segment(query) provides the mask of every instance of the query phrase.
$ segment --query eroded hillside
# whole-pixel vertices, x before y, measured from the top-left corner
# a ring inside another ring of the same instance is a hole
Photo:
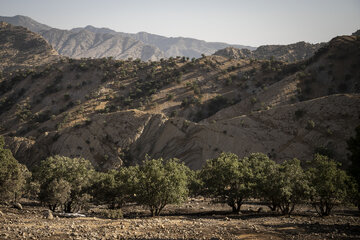
[[[257,151],[266,153],[278,162],[295,157],[306,160],[317,150],[331,149],[333,156],[340,161],[345,161],[345,143],[358,123],[359,111],[359,37],[336,37],[309,60],[291,64],[276,60],[233,59],[215,55],[192,60],[182,57],[153,62],[115,60],[111,58],[89,59],[75,59],[62,58],[57,61],[15,73],[0,82],[0,104],[1,134],[7,136],[6,140],[17,159],[31,167],[49,155],[81,156],[90,160],[97,169],[106,169],[140,162],[146,154],[156,157],[178,157],[194,169],[201,167],[205,160],[216,156],[222,151],[231,151],[241,156]]]

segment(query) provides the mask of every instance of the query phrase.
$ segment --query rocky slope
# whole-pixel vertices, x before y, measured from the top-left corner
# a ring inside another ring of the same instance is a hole
[[[256,50],[251,51],[247,49],[241,49],[230,47],[223,49],[219,50],[214,54],[217,55],[227,57],[235,59],[244,59],[249,58],[267,60],[271,58],[274,58],[281,61],[290,62],[294,62],[298,61],[305,60],[313,56],[316,51],[324,45],[324,43],[318,44],[312,44],[304,42],[298,42],[298,43],[286,45],[266,45],[258,47]]]
[[[26,29],[22,27],[12,25],[5,22],[0,22],[0,71],[8,71],[31,66],[35,66],[50,62],[58,58],[58,54],[41,36]]]
[[[190,61],[185,58],[174,58],[157,62],[125,61],[106,58],[77,60],[64,58],[57,62],[7,76],[0,84],[0,134],[4,135],[16,158],[31,167],[50,155],[59,154],[72,157],[81,156],[90,160],[97,169],[106,169],[122,165],[139,163],[147,153],[154,157],[178,157],[193,169],[201,168],[206,159],[215,157],[222,151],[231,151],[243,156],[256,151],[267,153],[273,160],[280,161],[295,157],[307,161],[315,151],[329,151],[337,160],[346,163],[346,141],[352,134],[359,121],[360,106],[359,85],[360,69],[358,60],[360,39],[355,36],[343,36],[334,39],[307,61],[290,64],[274,60],[231,59],[214,55]],[[17,39],[25,43],[27,39]]]

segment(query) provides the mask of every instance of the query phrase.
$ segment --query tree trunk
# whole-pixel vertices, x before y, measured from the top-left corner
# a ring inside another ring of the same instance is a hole
[[[150,209],[151,215],[153,218],[155,216],[155,212],[153,208]]]
[[[72,201],[70,201],[64,204],[64,211],[67,213],[71,213],[72,209]]]

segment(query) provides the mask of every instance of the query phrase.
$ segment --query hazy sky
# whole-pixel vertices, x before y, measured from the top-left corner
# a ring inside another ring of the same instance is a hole
[[[176,0],[43,0],[0,0],[0,16],[25,15],[49,26],[64,29],[68,29],[90,25],[98,27],[107,27],[117,31],[134,33],[144,31],[169,37],[191,37],[208,41],[220,41],[229,43],[256,46],[266,44],[286,44],[300,41],[315,42],[328,41],[335,36],[350,34],[360,28],[360,0]]]

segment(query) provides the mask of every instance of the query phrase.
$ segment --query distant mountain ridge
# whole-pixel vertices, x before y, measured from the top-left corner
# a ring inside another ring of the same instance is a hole
[[[143,42],[136,40],[130,37],[125,37],[107,33],[95,33],[85,29],[76,31],[61,30],[53,28],[45,31],[40,31],[40,34],[62,55],[74,58],[85,58],[92,57],[90,58],[112,57],[119,59],[138,58],[145,61],[150,60],[157,60],[164,57],[162,52],[157,48],[153,46],[144,44]]]
[[[321,43],[315,44],[307,43],[302,41],[297,43],[286,45],[266,45],[258,47],[256,50],[251,51],[247,49],[239,49],[231,47],[219,50],[213,54],[234,59],[244,59],[248,58],[259,59],[265,60],[274,57],[275,59],[287,62],[294,62],[307,59],[313,56],[318,49],[325,45],[325,43]]]
[[[76,28],[69,30],[63,30],[52,28],[51,27],[37,22],[29,17],[17,15],[13,17],[0,17],[0,21],[4,21],[16,26],[22,26],[27,28],[31,31],[39,33],[57,50],[59,54],[75,58],[88,57],[98,58],[99,57],[113,57],[117,59],[138,58],[145,61],[178,56],[183,56],[191,58],[194,57],[198,58],[202,54],[211,55],[217,50],[231,46],[238,48],[245,48],[254,50],[254,47],[239,45],[233,45],[225,43],[208,42],[191,38],[186,38],[180,37],[170,38],[158,35],[142,32],[134,34],[118,32],[107,28],[97,28],[89,25],[83,28]]]
[[[31,31],[33,32],[37,32],[37,33],[44,30],[48,30],[52,28],[52,27],[40,23],[34,20],[29,17],[20,15],[15,15],[17,16],[11,17],[0,16],[0,21],[6,22],[16,26],[21,26],[27,28]]]

